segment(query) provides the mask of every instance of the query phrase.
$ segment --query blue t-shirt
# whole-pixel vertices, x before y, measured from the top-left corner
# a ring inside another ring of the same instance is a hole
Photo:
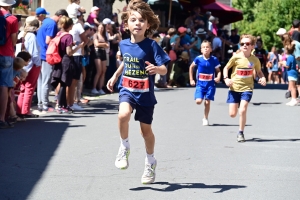
[[[145,69],[147,65],[144,63],[147,61],[156,66],[167,65],[170,60],[169,57],[157,43],[157,42],[146,37],[144,40],[138,43],[131,43],[130,39],[125,39],[120,42],[120,50],[123,58],[124,66],[123,72],[120,81],[119,86],[119,94],[120,96],[124,94],[131,96],[136,102],[138,104],[142,106],[154,106],[157,102],[154,93],[154,87],[155,75],[148,75]]]
[[[48,46],[46,43],[46,36],[48,36],[52,38],[55,37],[58,31],[56,22],[54,20],[50,18],[47,18],[43,20],[42,25],[39,29],[37,33],[37,40],[39,47],[40,45],[41,58],[42,60],[46,60],[46,53]]]
[[[182,46],[186,44],[189,45],[191,44],[191,37],[187,34],[181,38],[180,39],[180,45]]]
[[[296,60],[294,56],[292,55],[288,55],[286,63],[286,66],[289,66],[289,68],[287,68],[287,72],[288,76],[290,76],[296,78],[298,77],[298,74],[296,68]]]
[[[221,66],[218,60],[215,56],[211,56],[209,57],[211,58],[207,59],[202,55],[195,57],[194,63],[197,65],[198,71],[197,82],[197,86],[203,88],[207,88],[212,86],[215,87],[214,76],[215,78],[215,69]]]

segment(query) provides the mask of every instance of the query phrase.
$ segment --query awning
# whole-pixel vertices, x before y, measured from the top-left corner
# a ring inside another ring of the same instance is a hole
[[[210,4],[215,2],[215,0],[179,0],[179,1],[183,7],[184,9],[184,10],[188,11],[192,11],[194,7],[198,6],[201,7],[204,5]]]
[[[220,23],[225,25],[226,24],[227,24],[239,21],[243,19],[243,15],[242,11],[238,10],[220,2],[216,2],[209,4],[201,7],[207,11],[211,11],[212,15],[219,18]]]

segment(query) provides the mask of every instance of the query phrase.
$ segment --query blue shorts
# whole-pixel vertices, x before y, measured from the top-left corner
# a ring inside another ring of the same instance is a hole
[[[250,102],[253,94],[253,92],[249,91],[241,92],[237,92],[229,90],[228,93],[227,103],[240,103],[241,100],[246,100],[244,101]]]
[[[1,56],[0,54],[0,86],[7,87],[13,87],[13,58],[8,56]]]
[[[198,99],[203,99],[210,100],[214,101],[215,91],[216,93],[216,87],[212,86],[211,86],[207,88],[202,88],[198,86],[196,86],[195,96],[195,100]]]
[[[119,101],[120,103],[125,102],[129,103],[133,110],[136,110],[134,119],[136,120],[134,121],[139,121],[146,124],[151,124],[153,120],[154,106],[141,106],[138,104],[136,102],[132,97],[126,94],[123,94],[119,96]]]

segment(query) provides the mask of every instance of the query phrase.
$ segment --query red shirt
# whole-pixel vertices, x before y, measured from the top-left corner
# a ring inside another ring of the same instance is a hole
[[[16,17],[12,15],[6,18],[6,28],[7,26],[6,36],[7,40],[5,45],[1,46],[0,47],[0,55],[3,56],[7,56],[14,57],[14,47],[12,44],[11,34],[16,33],[18,33],[18,29],[19,29],[18,25],[18,21]],[[0,15],[2,16],[8,13],[6,10],[1,9],[0,11]]]

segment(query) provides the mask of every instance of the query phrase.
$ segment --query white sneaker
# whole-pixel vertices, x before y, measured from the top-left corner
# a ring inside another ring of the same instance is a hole
[[[115,161],[115,166],[120,169],[127,169],[129,167],[129,163],[128,158],[130,153],[130,149],[124,149],[120,147],[118,153],[118,154]]]
[[[84,110],[84,108],[83,108],[76,103],[74,103],[73,106],[70,107],[71,109],[79,111]]]
[[[155,86],[154,87],[154,91],[159,91],[160,89]]]
[[[99,94],[99,93],[96,89],[92,89],[91,92],[93,94]]]
[[[157,165],[157,161],[155,160],[156,161],[152,164],[146,163],[145,166],[144,172],[141,179],[142,184],[150,184],[154,182],[155,181],[155,177],[156,175],[155,170]]]
[[[297,101],[292,100],[289,102],[285,104],[288,106],[295,106],[299,103]]]
[[[105,95],[106,94],[102,89],[97,92],[101,95]]]
[[[203,118],[202,122],[203,120],[203,126],[209,126],[209,122],[208,119]]]

